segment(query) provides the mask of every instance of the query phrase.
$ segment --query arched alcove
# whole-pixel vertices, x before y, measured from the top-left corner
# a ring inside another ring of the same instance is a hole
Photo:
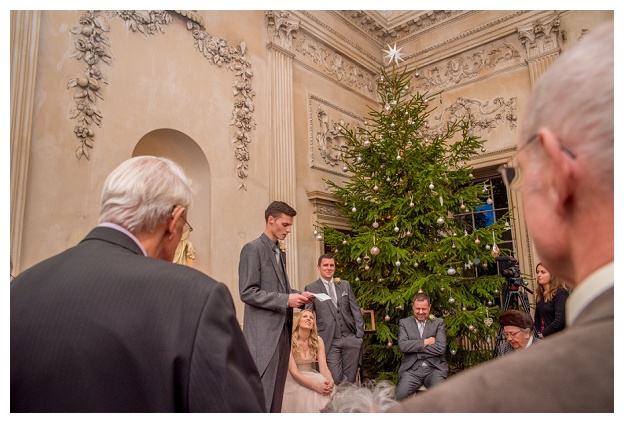
[[[177,130],[164,128],[152,131],[143,136],[135,146],[132,156],[148,155],[165,157],[174,161],[180,165],[186,174],[193,182],[195,193],[193,204],[188,214],[188,220],[194,229],[189,238],[196,252],[196,256],[193,266],[206,274],[210,274],[210,261],[208,256],[210,241],[210,170],[207,158],[197,143],[187,135]]]

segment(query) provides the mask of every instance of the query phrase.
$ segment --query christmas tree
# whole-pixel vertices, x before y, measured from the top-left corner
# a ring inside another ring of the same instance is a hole
[[[432,315],[444,318],[447,332],[447,358],[452,370],[462,369],[491,358],[497,334],[498,301],[507,281],[498,275],[478,276],[478,269],[496,269],[496,256],[501,253],[498,243],[509,216],[474,227],[457,215],[483,206],[490,201],[481,184],[475,183],[468,161],[482,148],[483,140],[473,134],[469,117],[430,126],[433,104],[440,94],[412,92],[408,84],[412,74],[393,65],[387,73],[384,69],[378,85],[379,109],[371,109],[363,127],[341,129],[347,145],[343,150],[344,170],[350,172],[350,178],[342,184],[326,180],[352,230],[344,233],[330,227],[321,227],[326,245],[331,246],[339,267],[335,275],[350,281],[361,307],[374,310],[376,333],[365,338],[364,370],[367,377],[396,380],[402,354],[396,344],[399,319],[412,315],[412,298],[422,290],[432,298]]]

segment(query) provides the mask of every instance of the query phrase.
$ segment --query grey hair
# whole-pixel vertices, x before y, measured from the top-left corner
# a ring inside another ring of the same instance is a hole
[[[321,412],[326,413],[363,413],[384,412],[393,405],[398,403],[395,398],[395,385],[389,381],[385,380],[379,382],[371,381],[365,383],[360,387],[356,385],[348,383],[343,383],[337,386],[332,399]]]
[[[614,24],[611,22],[597,27],[560,56],[541,77],[536,84],[533,96],[528,105],[521,132],[521,143],[525,143],[542,128],[549,128],[579,157],[586,159],[591,163],[590,170],[593,174],[589,183],[594,184],[595,188],[613,192],[614,184],[614,59]],[[538,149],[533,149],[532,159],[539,160]]]
[[[186,177],[182,169],[174,162],[166,158],[150,156],[138,156],[125,161],[114,170],[107,178],[104,184],[101,199],[101,206],[99,222],[110,222],[120,225],[132,233],[145,232],[153,232],[159,223],[171,216],[175,206],[180,206],[188,209],[192,203],[192,189],[190,180]]]

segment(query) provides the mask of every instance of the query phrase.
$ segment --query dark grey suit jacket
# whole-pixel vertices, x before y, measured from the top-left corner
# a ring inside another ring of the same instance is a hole
[[[415,363],[419,360],[426,360],[432,365],[444,373],[444,377],[448,376],[448,365],[445,357],[446,349],[446,333],[444,321],[440,318],[436,318],[432,321],[427,318],[422,338],[419,331],[416,318],[412,316],[400,320],[399,325],[399,335],[398,340],[399,348],[404,355],[398,373],[399,377]],[[424,340],[430,337],[435,337],[435,344],[424,347]]]
[[[589,304],[571,326],[548,337],[537,345],[461,372],[442,383],[391,408],[389,412],[422,412],[426,413],[445,412],[614,412],[614,289],[610,288]]]
[[[287,275],[280,270],[280,265],[276,260],[273,250],[274,243],[263,233],[260,237],[246,244],[241,251],[239,266],[239,291],[241,300],[245,303],[243,331],[253,358],[261,375],[264,373],[277,347],[279,338],[286,324],[289,333],[292,329],[292,320],[293,310],[288,305],[289,294],[299,292],[291,289]],[[281,252],[281,260],[285,267],[286,255]]]
[[[112,228],[96,227],[78,245],[23,272],[11,284],[10,358],[11,372],[10,412],[264,412],[263,392],[258,373],[252,361],[235,314],[232,298],[226,286],[191,268],[144,256],[136,243],[126,235]]]
[[[362,338],[364,334],[364,325],[362,312],[348,281],[342,279],[339,284],[335,285],[336,294],[343,319],[346,325],[356,337]],[[315,312],[317,320],[317,328],[319,336],[323,339],[325,346],[327,352],[331,346],[336,326],[335,316],[336,310],[331,300],[324,301],[316,300],[304,307]],[[305,287],[305,291],[316,293],[322,293],[329,294],[320,278]]]

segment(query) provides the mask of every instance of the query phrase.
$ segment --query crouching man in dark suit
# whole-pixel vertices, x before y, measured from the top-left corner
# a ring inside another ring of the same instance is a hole
[[[446,333],[444,321],[439,318],[430,319],[430,297],[423,293],[417,293],[413,301],[413,308],[414,316],[399,320],[399,335],[398,340],[399,348],[404,355],[399,371],[399,380],[396,391],[396,396],[399,401],[416,392],[423,384],[429,388],[445,380],[448,376],[448,367],[445,356],[446,344]]]
[[[126,161],[111,173],[104,183],[99,224],[77,245],[22,272],[11,284],[10,331],[11,412],[264,412],[262,386],[236,317],[232,298],[227,287],[194,269],[172,263],[175,251],[187,223],[187,211],[192,201],[191,186],[182,170],[170,160],[148,156],[139,156]]]

